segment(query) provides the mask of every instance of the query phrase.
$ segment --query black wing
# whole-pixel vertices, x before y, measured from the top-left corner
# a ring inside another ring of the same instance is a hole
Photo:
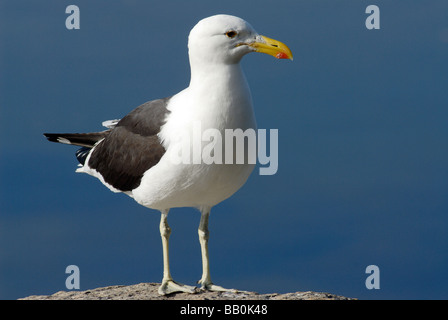
[[[163,125],[168,114],[167,105],[170,98],[166,98],[148,102],[138,107],[119,121],[116,125],[98,145],[94,148],[87,165],[101,174],[106,182],[121,191],[131,191],[139,186],[144,173],[159,162],[165,151],[157,135]]]

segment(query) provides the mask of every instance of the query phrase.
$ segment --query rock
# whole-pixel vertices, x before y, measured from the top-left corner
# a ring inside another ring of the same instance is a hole
[[[288,293],[281,294],[277,293],[261,294],[254,292],[240,291],[236,292],[220,292],[200,291],[195,294],[179,293],[175,293],[165,296],[159,296],[158,291],[159,283],[141,283],[134,285],[118,285],[99,288],[83,291],[60,291],[50,295],[32,295],[18,300],[356,300],[346,297],[327,293],[311,292],[313,291]]]

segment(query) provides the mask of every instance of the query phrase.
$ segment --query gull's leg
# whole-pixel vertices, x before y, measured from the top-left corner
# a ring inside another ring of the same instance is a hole
[[[198,230],[200,245],[201,245],[202,261],[203,272],[202,277],[197,283],[201,285],[201,289],[213,291],[227,291],[238,292],[234,289],[227,289],[220,286],[214,285],[211,280],[210,273],[209,263],[208,244],[209,234],[208,225],[208,221],[211,207],[202,207],[201,210],[201,218]]]
[[[196,293],[195,286],[189,286],[178,283],[173,280],[170,273],[169,264],[169,238],[171,233],[171,229],[168,224],[167,221],[168,210],[161,211],[160,232],[162,240],[163,252],[163,264],[164,266],[162,283],[158,290],[159,294],[164,295],[176,292]]]

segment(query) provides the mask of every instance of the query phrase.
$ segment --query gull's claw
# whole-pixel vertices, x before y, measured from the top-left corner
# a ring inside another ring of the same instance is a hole
[[[197,288],[193,286],[190,286],[178,283],[172,280],[165,280],[167,281],[162,281],[162,283],[158,290],[158,294],[165,295],[177,292],[193,293],[197,293]]]

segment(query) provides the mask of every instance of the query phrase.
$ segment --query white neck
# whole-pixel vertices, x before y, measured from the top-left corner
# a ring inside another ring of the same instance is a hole
[[[210,121],[220,121],[225,128],[240,128],[245,129],[250,123],[249,127],[255,127],[255,120],[253,112],[251,93],[242,69],[239,63],[235,64],[211,63],[197,64],[191,63],[191,79],[188,91],[193,101],[191,108],[207,110],[206,117],[210,117]],[[226,122],[231,120],[231,124]],[[211,125],[210,127],[219,127]]]
[[[190,87],[200,86],[204,86],[205,83],[218,85],[221,86],[237,85],[243,81],[245,82],[245,77],[243,72],[239,63],[234,64],[214,63],[213,62],[207,63],[195,62],[190,59],[191,75],[190,83]]]

